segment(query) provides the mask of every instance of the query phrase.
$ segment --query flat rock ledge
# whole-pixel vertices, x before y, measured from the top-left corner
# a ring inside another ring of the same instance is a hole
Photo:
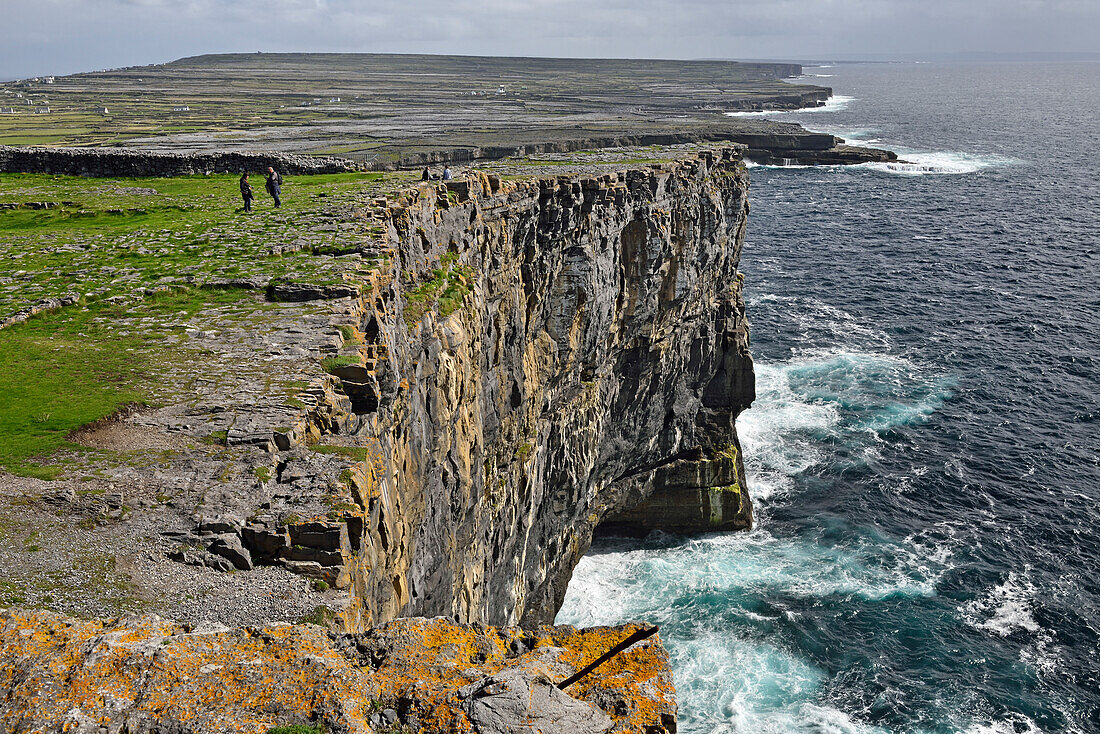
[[[311,625],[230,628],[211,624],[183,625],[151,615],[102,620],[81,620],[48,612],[0,609],[0,729],[7,732],[71,732],[79,734],[182,734],[263,733],[276,726],[300,724],[335,733],[399,732],[566,733],[609,732],[670,733],[676,731],[676,709],[668,655],[656,637],[630,648],[563,693],[555,685],[635,631],[638,625],[585,629],[550,625],[528,630],[456,624],[445,619],[404,618],[358,634],[339,634]]]

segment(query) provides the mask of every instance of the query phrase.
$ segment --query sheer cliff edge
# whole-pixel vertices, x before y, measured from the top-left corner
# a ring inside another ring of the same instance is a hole
[[[747,176],[738,151],[732,149],[687,160],[590,178],[558,178],[512,182],[485,175],[418,187],[388,206],[388,239],[396,244],[392,270],[377,272],[349,322],[363,340],[334,371],[359,434],[372,438],[372,460],[359,464],[349,477],[362,521],[342,523],[349,535],[345,564],[355,604],[346,612],[352,626],[365,626],[397,616],[445,614],[466,621],[528,625],[552,622],[574,567],[601,525],[630,530],[699,531],[744,528],[752,522],[734,419],[755,397],[739,262],[746,224]]]

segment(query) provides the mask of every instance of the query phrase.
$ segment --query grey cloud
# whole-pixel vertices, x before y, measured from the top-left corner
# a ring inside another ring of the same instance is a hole
[[[0,76],[54,73],[155,62],[200,53],[232,51],[365,51],[562,56],[801,58],[853,57],[871,54],[909,58],[936,52],[987,51],[1099,51],[1100,4],[1093,0],[595,0],[372,0],[2,0],[4,21],[0,26]]]

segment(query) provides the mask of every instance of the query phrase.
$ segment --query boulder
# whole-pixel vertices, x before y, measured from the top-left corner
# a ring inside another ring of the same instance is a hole
[[[612,719],[593,704],[573,698],[561,690],[545,675],[517,668],[503,670],[461,690],[459,696],[466,695],[465,711],[481,734],[527,734],[534,731],[543,734],[603,734],[613,727]]]

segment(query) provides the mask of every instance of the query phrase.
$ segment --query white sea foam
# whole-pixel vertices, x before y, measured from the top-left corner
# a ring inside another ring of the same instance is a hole
[[[656,534],[640,547],[636,541],[606,541],[578,564],[556,622],[586,626],[620,623],[642,617],[664,626],[663,638],[671,656],[681,710],[680,730],[694,734],[706,732],[777,732],[800,731],[869,733],[881,731],[853,720],[849,714],[829,704],[822,692],[828,675],[813,662],[773,640],[768,630],[798,618],[780,599],[795,597],[819,599],[835,595],[850,595],[869,600],[932,595],[944,567],[932,567],[920,548],[868,539],[845,545],[830,544],[812,537],[779,538],[766,530],[683,539]],[[760,629],[763,635],[729,635],[730,625]]]
[[[757,117],[814,112],[833,112],[846,109],[850,103],[857,98],[841,95],[833,95],[827,99],[823,106],[808,107],[789,110],[740,111],[726,112],[726,116],[737,117]]]
[[[875,734],[884,730],[864,724],[828,700],[826,671],[769,632],[800,621],[795,608],[834,596],[868,601],[932,596],[953,558],[938,534],[934,540],[918,535],[898,542],[870,530],[839,542],[825,530],[786,536],[770,531],[767,509],[795,488],[795,478],[832,457],[825,447],[838,441],[851,442],[852,454],[875,443],[878,424],[863,425],[867,416],[883,410],[899,421],[911,420],[924,409],[909,409],[935,390],[934,380],[915,364],[879,351],[890,345],[888,335],[827,304],[767,294],[751,299],[759,306],[789,310],[797,327],[837,345],[830,350],[803,351],[782,362],[757,361],[757,402],[737,420],[759,522],[753,532],[681,538],[655,533],[645,541],[603,541],[576,568],[557,622],[590,626],[643,618],[663,625],[663,640],[669,649],[681,708],[680,731],[692,734],[708,732],[823,732]],[[760,634],[729,634],[729,628],[759,630]],[[867,351],[850,351],[853,344],[866,346]]]
[[[899,153],[900,160],[896,162],[870,162],[855,166],[888,173],[912,176],[946,174],[951,175],[975,173],[984,169],[1018,163],[1015,159],[993,156],[982,156],[957,152],[914,152],[910,153]]]
[[[839,422],[839,414],[835,406],[814,404],[796,395],[791,387],[787,370],[780,366],[757,363],[755,367],[757,396],[754,406],[738,418],[738,431],[746,461],[746,469],[754,497],[763,500],[790,489],[795,476],[824,460],[825,454],[812,438],[827,432]]]
[[[1006,719],[988,722],[975,723],[965,730],[965,734],[1043,734],[1043,730],[1030,718],[1021,714],[1015,714]]]
[[[1036,590],[1026,575],[1022,575],[1012,572],[1004,582],[992,588],[982,597],[969,602],[961,608],[964,620],[976,628],[985,630],[1005,638],[1017,631],[1036,633],[1042,629],[1032,616],[1032,606]]]

